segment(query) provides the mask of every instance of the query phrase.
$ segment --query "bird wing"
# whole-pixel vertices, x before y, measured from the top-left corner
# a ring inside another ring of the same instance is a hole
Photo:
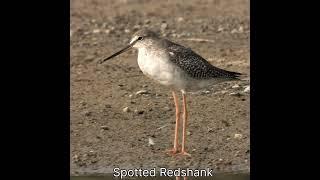
[[[170,60],[177,65],[183,70],[190,76],[196,79],[200,79],[221,78],[229,78],[234,79],[241,75],[240,73],[224,70],[219,68],[212,65],[207,61],[199,55],[190,49],[178,44],[168,41],[167,42],[167,48],[168,46]]]

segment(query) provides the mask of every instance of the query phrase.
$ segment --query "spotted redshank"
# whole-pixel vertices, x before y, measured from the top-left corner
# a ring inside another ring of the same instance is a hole
[[[172,149],[165,151],[169,154],[175,154],[190,155],[186,150],[186,132],[188,119],[186,95],[187,92],[194,92],[219,83],[232,80],[239,80],[238,77],[242,74],[235,72],[229,71],[218,68],[212,65],[199,55],[190,49],[161,37],[155,32],[148,30],[140,30],[134,34],[128,45],[121,50],[110,56],[98,62],[102,63],[124,52],[132,47],[138,49],[138,64],[141,70],[144,74],[157,82],[170,88],[171,89],[175,105],[176,113],[176,119],[174,141],[174,145]],[[180,111],[178,97],[176,91],[182,91],[183,106],[182,139],[181,149],[180,150],[179,143]]]

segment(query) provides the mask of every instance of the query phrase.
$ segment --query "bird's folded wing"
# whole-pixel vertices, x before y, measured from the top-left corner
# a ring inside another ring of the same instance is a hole
[[[229,78],[233,79],[238,77],[238,76],[242,74],[235,72],[229,71],[221,69],[212,65],[207,61],[199,55],[194,52],[189,48],[170,42],[166,42],[169,43],[167,47],[168,47],[170,60],[174,63],[184,71],[190,76],[197,79],[223,78]]]

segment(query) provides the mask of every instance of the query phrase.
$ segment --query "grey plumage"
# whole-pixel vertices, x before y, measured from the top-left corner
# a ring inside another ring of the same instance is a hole
[[[139,67],[144,74],[157,82],[168,87],[172,90],[176,109],[176,121],[174,147],[173,149],[168,151],[170,153],[175,154],[179,151],[184,155],[190,155],[185,149],[186,130],[187,120],[187,113],[186,92],[194,92],[221,82],[231,80],[236,80],[240,73],[225,70],[215,67],[212,65],[199,55],[191,50],[191,49],[162,38],[152,31],[146,30],[140,30],[134,34],[129,43],[129,44],[119,51],[99,62],[102,63],[126,51],[132,47],[138,49],[138,58],[137,60]],[[183,132],[181,151],[178,147],[179,118],[180,116],[178,99],[175,92],[177,90],[181,90],[183,97]]]
[[[144,38],[144,45],[150,49],[157,50],[156,52],[161,49],[165,52],[169,52],[169,59],[180,68],[184,71],[191,77],[195,79],[203,79],[203,80],[215,78],[230,79],[230,80],[235,79],[241,75],[240,73],[224,70],[219,68],[212,65],[207,61],[199,55],[190,49],[183,46],[175,43],[163,38],[159,38],[158,34],[152,31],[148,30],[140,30],[133,35]]]
[[[167,49],[171,52],[170,55],[170,60],[176,64],[190,76],[193,78],[198,79],[222,78],[226,78],[235,79],[242,74],[235,72],[227,71],[216,67],[212,65],[207,61],[199,55],[190,49],[175,43],[168,41],[165,42],[168,43]]]

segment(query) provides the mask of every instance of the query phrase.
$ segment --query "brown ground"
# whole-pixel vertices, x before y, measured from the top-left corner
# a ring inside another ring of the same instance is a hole
[[[150,0],[71,0],[71,26],[70,30],[71,64],[71,118],[70,122],[71,130],[71,174],[111,173],[113,168],[151,168],[156,167],[185,168],[211,168],[217,171],[250,171],[250,138],[249,109],[250,99],[249,92],[242,92],[249,85],[249,81],[223,83],[208,92],[189,95],[189,121],[187,147],[191,154],[191,158],[180,156],[169,156],[161,152],[172,146],[175,118],[174,105],[169,89],[155,83],[142,74],[137,64],[137,54],[134,49],[100,66],[96,65],[96,61],[111,54],[127,43],[133,32],[141,27],[146,27],[157,30],[170,39],[191,48],[216,66],[230,70],[249,74],[250,65],[249,32],[249,0],[200,0],[188,1],[176,0],[164,1]],[[201,38],[215,41],[213,42],[201,42],[186,40],[191,38]],[[138,95],[134,94],[140,90],[147,90],[148,94]],[[148,143],[150,137],[155,143],[152,147]],[[123,112],[124,107],[129,107],[130,112]],[[234,92],[240,92],[239,96],[229,95]],[[242,134],[241,138],[235,138],[235,134]],[[231,88],[237,83],[241,88]]]

